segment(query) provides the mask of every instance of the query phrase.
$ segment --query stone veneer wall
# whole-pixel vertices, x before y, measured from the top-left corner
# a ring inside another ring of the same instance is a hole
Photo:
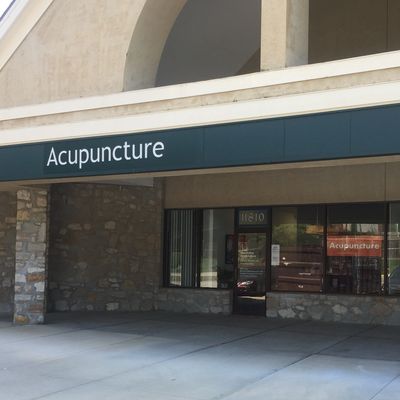
[[[48,188],[31,188],[17,190],[17,201],[15,259],[15,283],[14,306],[14,323],[19,324],[39,324],[44,322],[46,307],[46,293],[47,277],[49,210],[49,202],[48,200],[49,192]]]
[[[275,292],[271,293],[267,293],[267,317],[290,318],[305,320],[311,320],[334,321],[349,323],[400,325],[400,297],[359,296],[345,295],[336,295],[280,293]]]
[[[153,187],[124,186],[93,184],[66,184],[54,185],[52,189],[49,266],[49,310],[65,311],[88,310],[128,311],[153,309],[162,276],[161,267],[161,251],[163,204],[162,182],[158,180]]]
[[[13,311],[14,295],[15,260],[16,222],[16,207],[17,201],[15,192],[0,192],[0,313],[10,313]]]
[[[198,313],[225,314],[232,314],[232,291],[228,290],[186,289],[182,288],[161,288],[158,295],[156,309],[164,311]]]

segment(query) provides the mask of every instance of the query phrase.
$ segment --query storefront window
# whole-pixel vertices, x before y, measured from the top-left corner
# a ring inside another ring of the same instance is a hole
[[[189,287],[193,286],[196,280],[196,275],[195,266],[196,262],[195,231],[195,210],[172,210],[167,213],[168,235],[168,253],[169,277],[168,281],[170,286],[185,287]]]
[[[391,203],[389,210],[389,214],[388,237],[387,236],[388,244],[388,290],[389,294],[394,295],[400,295],[400,203]]]
[[[211,288],[232,288],[233,284],[234,270],[234,250],[233,246],[234,242],[233,238],[234,230],[234,209],[208,209],[203,211],[202,238],[202,244],[200,270],[200,287]]]
[[[187,210],[169,210],[166,215],[167,223],[167,240],[168,252],[167,285],[173,287],[188,287],[219,288],[224,289],[233,287],[234,269],[234,209],[210,209],[200,210],[189,209]]]
[[[327,291],[331,293],[364,294],[379,294],[383,291],[384,277],[384,232],[385,210],[383,204],[353,204],[351,205],[337,205],[328,207],[327,246],[328,263],[327,268]]]
[[[324,236],[323,207],[313,206],[304,206],[300,207],[277,207],[272,209],[272,234],[271,257],[272,283],[272,289],[280,291],[296,291],[321,292],[323,287]]]
[[[236,278],[241,279],[243,261],[248,247],[242,247],[243,226],[247,227],[250,232],[262,230],[266,243],[265,254],[270,273],[266,278],[273,291],[323,292],[339,294],[372,295],[387,294],[400,296],[400,202],[394,203],[346,204],[323,206],[310,205],[273,207],[271,224],[263,224],[271,211],[264,209],[238,210],[238,224],[235,229],[235,210],[231,208],[221,209],[192,209],[170,210],[166,211],[166,270],[165,283],[172,287],[233,289]]]

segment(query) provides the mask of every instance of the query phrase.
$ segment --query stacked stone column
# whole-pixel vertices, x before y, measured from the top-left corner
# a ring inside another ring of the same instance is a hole
[[[14,324],[39,324],[44,322],[46,306],[47,263],[48,241],[48,228],[49,220],[48,199],[49,193],[48,189],[33,189],[22,189],[17,191],[16,245],[15,292]]]

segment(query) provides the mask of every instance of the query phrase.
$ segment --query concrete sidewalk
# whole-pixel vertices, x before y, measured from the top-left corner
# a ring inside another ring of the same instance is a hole
[[[49,314],[47,326],[14,326],[3,317],[0,321],[0,400],[40,399],[57,400],[67,399],[98,400],[104,399],[121,400],[225,399],[312,400],[326,399],[337,400],[396,400],[400,399],[400,327],[382,327],[274,320],[256,317],[232,316],[226,317],[172,314],[154,312],[150,313],[91,313]]]

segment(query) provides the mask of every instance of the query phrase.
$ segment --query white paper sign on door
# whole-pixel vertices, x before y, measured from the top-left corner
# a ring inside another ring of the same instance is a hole
[[[271,265],[274,266],[279,266],[280,262],[280,245],[278,244],[272,244],[271,247]]]

